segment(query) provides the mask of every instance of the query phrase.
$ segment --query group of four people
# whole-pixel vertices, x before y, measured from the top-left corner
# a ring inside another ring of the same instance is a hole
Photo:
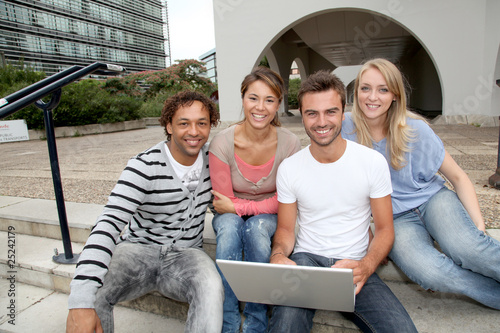
[[[323,70],[313,74],[302,83],[298,98],[302,121],[311,143],[303,149],[296,135],[280,126],[278,111],[284,95],[284,82],[276,72],[264,67],[255,68],[242,82],[241,93],[244,117],[242,121],[221,131],[207,144],[210,128],[218,125],[219,115],[214,103],[197,92],[182,92],[166,101],[160,121],[167,135],[167,139],[131,159],[119,179],[82,252],[71,286],[67,332],[113,332],[113,307],[117,302],[134,299],[156,289],[166,297],[190,303],[185,332],[239,332],[241,325],[244,332],[309,332],[315,310],[274,305],[269,325],[267,305],[247,303],[243,312],[245,319],[242,326],[238,300],[223,275],[202,248],[202,235],[207,205],[215,213],[212,223],[217,239],[216,258],[283,264],[349,268],[353,270],[356,298],[355,312],[343,314],[365,332],[417,332],[411,318],[396,297],[374,271],[388,255],[408,277],[426,289],[464,294],[491,308],[500,309],[500,243],[487,235],[473,186],[468,177],[445,150],[442,142],[421,117],[407,110],[405,89],[401,73],[395,65],[384,59],[374,59],[365,63],[356,77],[352,112],[345,114],[346,94],[343,83],[333,74]],[[456,191],[448,190],[439,172],[450,181]]]

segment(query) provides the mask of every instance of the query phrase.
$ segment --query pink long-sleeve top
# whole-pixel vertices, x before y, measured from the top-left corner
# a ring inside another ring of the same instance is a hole
[[[236,212],[239,216],[263,214],[276,214],[278,205],[276,190],[276,175],[279,164],[286,158],[292,155],[300,149],[300,140],[287,129],[277,127],[278,144],[274,158],[260,166],[253,166],[246,163],[234,153],[234,130],[236,126],[231,126],[217,134],[211,141],[209,159],[210,173],[213,189],[230,198],[234,205]]]

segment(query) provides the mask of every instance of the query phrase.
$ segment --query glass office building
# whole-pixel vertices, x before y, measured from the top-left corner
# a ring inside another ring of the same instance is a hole
[[[199,57],[200,61],[204,62],[206,67],[207,71],[208,72],[204,73],[206,77],[210,79],[213,83],[217,84],[217,76],[216,55],[216,49],[212,49]]]
[[[8,62],[15,63],[20,60],[38,70],[50,75],[74,65],[88,65],[95,62],[109,63],[123,66],[130,72],[162,69],[170,65],[167,6],[167,0],[0,0],[0,50],[3,54],[2,58]]]

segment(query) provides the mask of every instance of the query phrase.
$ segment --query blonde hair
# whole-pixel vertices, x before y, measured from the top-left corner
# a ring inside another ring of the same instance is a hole
[[[375,58],[364,63],[356,78],[354,86],[354,101],[352,111],[352,116],[356,129],[358,142],[363,145],[372,148],[372,143],[373,139],[368,126],[365,115],[360,108],[358,98],[358,92],[361,76],[369,69],[373,68],[379,70],[383,76],[387,84],[389,91],[394,94],[394,100],[389,108],[384,126],[384,131],[386,134],[387,144],[386,149],[389,149],[390,164],[394,169],[398,170],[405,166],[407,162],[405,156],[406,153],[410,151],[409,144],[416,136],[406,122],[407,117],[426,121],[423,117],[413,112],[407,110],[407,98],[405,90],[405,83],[402,75],[398,68],[388,60],[380,58]]]

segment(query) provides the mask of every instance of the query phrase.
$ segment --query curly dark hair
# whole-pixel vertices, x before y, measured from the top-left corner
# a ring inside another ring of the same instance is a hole
[[[165,133],[169,141],[171,137],[166,128],[167,124],[172,122],[173,117],[178,109],[185,106],[191,106],[194,101],[198,101],[202,103],[210,115],[210,124],[212,128],[217,126],[220,119],[220,115],[218,110],[214,102],[206,96],[201,93],[194,91],[187,90],[178,93],[172,96],[166,100],[163,108],[161,114],[159,121],[161,125],[165,130]]]

